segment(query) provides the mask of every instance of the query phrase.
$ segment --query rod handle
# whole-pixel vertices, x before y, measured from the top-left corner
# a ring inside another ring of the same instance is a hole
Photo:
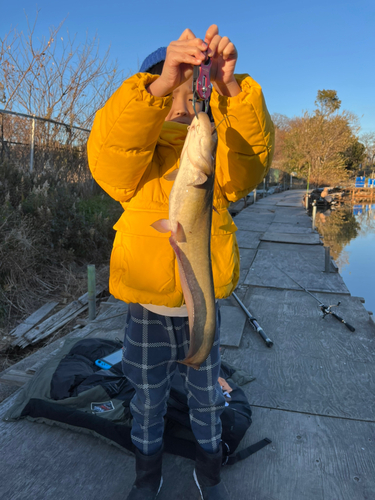
[[[348,323],[342,318],[336,314],[332,312],[331,313],[334,317],[345,325],[350,331],[354,332],[355,330],[355,328],[351,325]]]
[[[267,336],[256,320],[246,308],[245,306],[239,298],[233,291],[232,293],[233,297],[234,297],[242,309],[245,313],[250,324],[254,330],[258,332],[268,347],[272,347],[273,343]]]
[[[266,335],[264,331],[260,326],[255,319],[251,320],[249,317],[248,320],[250,323],[256,330],[260,335],[266,344],[269,348],[273,346],[273,341]]]

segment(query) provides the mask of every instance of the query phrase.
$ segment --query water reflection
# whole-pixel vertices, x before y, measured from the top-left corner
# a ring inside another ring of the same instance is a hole
[[[338,266],[341,274],[352,295],[363,296],[366,300],[366,308],[375,312],[375,296],[373,286],[375,279],[375,268],[374,264],[375,250],[375,204],[363,203],[350,205],[352,204],[343,205],[334,210],[318,213],[316,219],[316,226],[323,239],[324,245],[330,247],[331,254]]]
[[[360,229],[362,234],[366,234],[369,232],[375,232],[375,204],[354,204],[353,207],[353,214],[357,216],[357,220],[359,221],[360,225]]]
[[[352,239],[356,238],[360,230],[361,226],[354,213],[351,205],[343,205],[333,211],[329,210],[317,213],[316,220],[316,225],[319,232],[323,239],[324,245],[330,247],[331,255],[339,266],[341,256],[344,248]]]

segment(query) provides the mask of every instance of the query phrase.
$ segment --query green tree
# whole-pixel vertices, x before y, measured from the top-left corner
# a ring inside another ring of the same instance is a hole
[[[360,166],[364,161],[366,157],[366,149],[364,145],[356,139],[349,148],[348,148],[342,153],[345,164],[347,169],[354,171],[360,169]]]
[[[341,105],[341,100],[339,100],[336,90],[319,90],[317,94],[317,98],[315,102],[318,112],[326,116],[331,114],[338,110]]]

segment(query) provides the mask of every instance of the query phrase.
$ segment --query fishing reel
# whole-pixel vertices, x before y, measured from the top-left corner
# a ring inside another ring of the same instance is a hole
[[[319,306],[323,314],[322,319],[324,319],[326,315],[331,314],[333,314],[332,313],[331,309],[335,307],[340,307],[338,306],[342,303],[341,302],[340,300],[337,304],[333,305],[325,306],[324,304],[320,304],[320,306]]]

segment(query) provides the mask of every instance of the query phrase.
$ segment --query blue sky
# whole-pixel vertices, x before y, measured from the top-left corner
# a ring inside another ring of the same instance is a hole
[[[207,27],[214,23],[219,26],[220,34],[229,37],[237,47],[239,55],[236,72],[248,73],[262,86],[269,111],[292,117],[313,109],[318,89],[335,89],[342,102],[342,108],[355,113],[359,118],[363,133],[375,131],[375,0],[342,1],[332,0],[309,2],[289,0],[283,1],[254,2],[246,0],[206,2],[194,0],[183,2],[174,2],[170,0],[114,1],[83,0],[45,1],[15,0],[2,3],[0,14],[0,36],[4,35],[12,25],[25,30],[24,10],[34,21],[36,8],[40,9],[37,30],[38,35],[48,34],[49,26],[58,24],[67,17],[61,32],[62,36],[67,29],[72,34],[77,34],[77,40],[84,42],[87,31],[90,37],[98,33],[103,52],[111,44],[111,57],[118,60],[120,68],[127,74],[136,72],[144,58],[156,48],[178,38],[185,28],[189,28],[198,36],[203,38]]]

